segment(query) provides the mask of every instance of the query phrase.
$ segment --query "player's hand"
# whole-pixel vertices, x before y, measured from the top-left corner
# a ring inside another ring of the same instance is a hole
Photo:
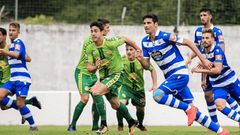
[[[141,50],[137,50],[136,58],[140,61],[144,58]]]
[[[191,69],[191,72],[194,73],[199,73],[199,68],[197,67],[195,67]]]
[[[95,65],[97,68],[98,69],[101,63],[101,62],[100,58],[97,58],[95,64]]]
[[[201,84],[202,89],[205,90],[207,86],[206,84],[206,80],[203,80]]]
[[[209,69],[209,70],[213,67],[213,63],[206,59],[202,61],[202,65],[205,69]]]

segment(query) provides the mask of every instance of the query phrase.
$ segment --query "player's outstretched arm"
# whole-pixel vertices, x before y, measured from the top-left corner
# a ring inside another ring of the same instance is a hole
[[[191,72],[192,70],[193,74],[195,71],[195,73],[199,73],[214,74],[220,74],[222,70],[222,63],[220,62],[215,62],[213,68],[210,69],[210,70],[203,68],[199,68],[199,66],[192,68]]]
[[[190,39],[183,38],[182,46],[183,45],[185,45],[189,47],[198,57],[206,69],[210,69],[212,67],[212,63],[207,60],[203,57],[198,49],[194,44],[194,43],[189,40]]]
[[[137,50],[137,51],[141,51],[140,47],[138,47],[136,43],[128,38],[126,37],[122,37],[122,38],[126,44],[130,45],[131,46]]]

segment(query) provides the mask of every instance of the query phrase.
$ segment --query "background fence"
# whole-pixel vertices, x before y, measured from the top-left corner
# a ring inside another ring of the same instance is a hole
[[[88,23],[99,18],[106,18],[110,20],[112,24],[126,24],[130,25],[135,24],[142,24],[142,17],[147,13],[154,13],[159,16],[161,26],[162,25],[177,25],[177,15],[179,16],[179,25],[197,25],[200,23],[199,18],[199,10],[203,7],[208,7],[214,11],[214,16],[215,24],[240,24],[240,0],[153,0],[149,1],[143,0],[70,0],[66,1],[60,0],[0,0],[0,8],[5,7],[1,16],[2,21],[10,21],[16,19],[23,20],[27,23],[50,23],[54,22],[77,23]],[[177,14],[178,9],[178,7],[180,12]]]

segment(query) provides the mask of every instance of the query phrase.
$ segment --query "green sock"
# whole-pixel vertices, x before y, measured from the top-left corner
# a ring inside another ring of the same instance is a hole
[[[98,130],[99,128],[98,124],[99,118],[99,114],[96,107],[96,103],[93,103],[92,106],[92,119],[93,117],[92,122],[92,130]]]
[[[101,96],[95,96],[96,106],[98,112],[101,117],[101,124],[107,125],[106,122],[106,111],[103,97]]]
[[[117,110],[123,117],[124,118],[127,120],[128,124],[133,122],[133,118],[131,116],[126,106],[120,102],[120,105],[118,109],[117,107]]]
[[[123,126],[123,118],[119,111],[116,111],[117,118],[118,122],[118,126],[124,127]]]
[[[71,124],[72,126],[76,126],[76,123],[82,112],[86,104],[80,101],[75,108],[72,121]]]
[[[144,111],[137,111],[136,113],[138,121],[139,121],[139,125],[143,125],[143,123],[144,115],[145,115]]]

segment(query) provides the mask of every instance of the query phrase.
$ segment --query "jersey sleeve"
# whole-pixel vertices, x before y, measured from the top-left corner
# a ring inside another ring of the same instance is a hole
[[[82,54],[84,55],[84,63],[93,63],[94,61],[93,53],[92,52],[92,48],[90,47],[86,44],[84,44],[82,50],[83,50]]]
[[[19,40],[18,40],[13,44],[15,44],[14,47],[14,52],[18,52],[19,54],[18,60],[19,59],[26,60],[26,53],[24,44]]]
[[[216,40],[216,45],[226,44],[224,42],[223,35],[222,31],[219,29],[216,31],[216,37],[215,42]]]
[[[162,36],[163,40],[166,42],[168,42],[173,45],[181,45],[183,42],[183,38],[180,36],[173,33],[170,33],[164,32]]]
[[[114,47],[118,47],[124,44],[125,43],[122,37],[114,37],[107,40],[111,40],[112,42],[112,46]]]
[[[219,47],[217,47],[214,51],[214,58],[215,58],[214,62],[218,62],[223,63],[223,52],[221,48]]]
[[[197,35],[197,30],[195,30],[194,37],[194,43],[197,44],[198,44]]]
[[[150,56],[147,49],[144,45],[144,44],[148,42],[143,42],[142,40],[142,47],[143,57],[147,58],[151,57]]]

